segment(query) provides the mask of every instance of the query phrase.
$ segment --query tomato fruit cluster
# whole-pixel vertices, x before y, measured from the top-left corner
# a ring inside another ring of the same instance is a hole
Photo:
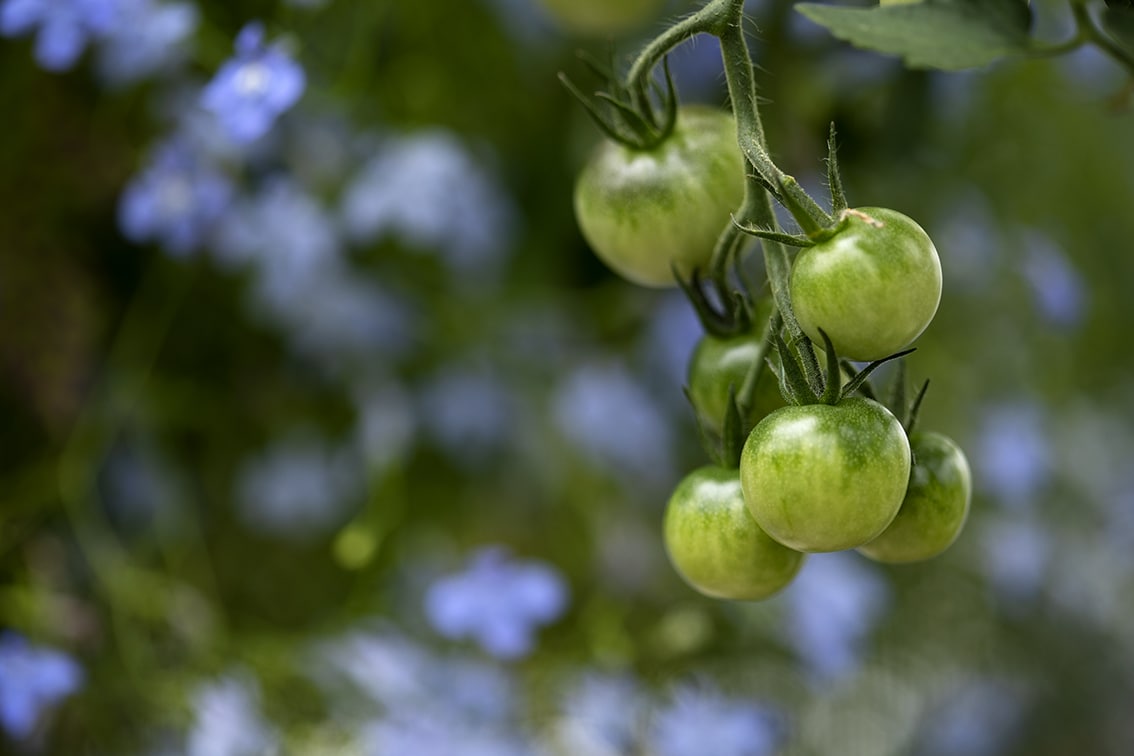
[[[708,266],[718,236],[743,198],[745,175],[744,160],[736,141],[736,125],[730,113],[702,106],[683,106],[678,110],[673,131],[655,147],[641,150],[609,140],[603,141],[581,171],[574,193],[575,215],[585,240],[605,264],[628,281],[647,287],[676,286],[672,265],[685,275]]]

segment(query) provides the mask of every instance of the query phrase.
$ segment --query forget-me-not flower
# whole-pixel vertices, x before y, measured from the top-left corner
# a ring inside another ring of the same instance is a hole
[[[239,475],[236,494],[242,518],[251,526],[276,535],[298,538],[321,534],[340,523],[359,490],[359,474],[353,456],[346,451],[336,450],[313,438],[303,437],[290,437],[282,440],[245,464]]]
[[[774,716],[763,707],[744,701],[727,698],[715,691],[681,688],[674,693],[672,704],[656,713],[651,733],[651,753],[661,756],[700,756],[707,753],[716,756],[762,756],[773,753],[778,738]]]
[[[642,384],[620,363],[582,365],[567,376],[553,397],[553,417],[560,432],[584,455],[597,466],[604,467],[613,473],[627,473],[638,481],[645,479],[657,482],[660,476],[671,475],[672,444],[671,427],[665,414]]]
[[[642,733],[645,716],[648,710],[649,700],[632,677],[591,674],[584,675],[567,688],[563,697],[562,710],[555,727],[555,739],[565,752],[585,756],[615,756],[632,752]]]
[[[118,213],[119,226],[126,237],[135,242],[158,242],[174,255],[185,255],[200,246],[211,232],[232,194],[232,185],[225,176],[198,156],[182,139],[175,138],[166,142],[157,149],[149,166],[129,183],[119,200]]]
[[[431,585],[426,596],[425,608],[428,619],[437,632],[450,639],[472,638],[491,655],[512,660],[526,655],[532,650],[535,629],[555,620],[566,610],[569,588],[556,570],[542,563],[510,559],[502,548],[488,547],[477,551],[466,571],[444,577]]]
[[[43,711],[77,691],[83,681],[83,673],[78,664],[66,654],[52,649],[31,645],[23,637],[10,632],[0,633],[0,726],[16,739],[24,739],[32,733]]]
[[[253,142],[268,132],[278,117],[298,102],[306,86],[306,78],[303,68],[279,45],[266,45],[263,26],[259,23],[252,23],[245,26],[238,35],[235,44],[236,56],[225,63],[202,92],[202,105],[217,117],[231,138],[238,143]]]
[[[787,637],[819,680],[834,680],[855,672],[859,664],[863,644],[889,601],[888,585],[876,572],[860,559],[845,553],[810,555],[785,597],[789,604],[789,630]]]
[[[1027,251],[1022,267],[1022,271],[1032,290],[1037,309],[1047,322],[1058,327],[1072,328],[1080,324],[1086,312],[1087,294],[1083,280],[1062,249],[1049,236],[1036,232],[1027,232],[1025,236]]]
[[[981,425],[974,462],[976,479],[1000,502],[1014,509],[1027,508],[1049,481],[1052,467],[1052,451],[1046,427],[1047,420],[1041,407],[1035,403],[1020,400],[993,406],[981,412]]]
[[[494,175],[478,162],[453,134],[440,130],[433,130],[386,141],[345,190],[342,209],[343,221],[348,236],[363,244],[390,235],[412,248],[441,252],[445,262],[458,274],[484,276],[494,271],[510,249],[516,218],[515,208]]]
[[[89,43],[110,33],[121,20],[121,0],[6,0],[0,7],[0,35],[10,37],[26,35],[38,27],[35,48],[35,58],[44,69],[62,72],[72,67]]]
[[[132,83],[164,70],[170,69],[183,61],[188,54],[188,44],[199,23],[199,12],[197,6],[188,2],[156,2],[152,0],[120,0],[130,23],[117,24],[100,44],[98,59],[98,70],[107,82],[118,85]]]
[[[188,735],[185,752],[189,756],[256,756],[277,753],[278,736],[274,730],[263,718],[260,712],[258,691],[253,682],[233,676],[207,684],[198,689],[194,697],[195,721]]]

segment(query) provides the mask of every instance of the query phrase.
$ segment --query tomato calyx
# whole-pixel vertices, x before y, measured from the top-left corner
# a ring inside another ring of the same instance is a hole
[[[883,364],[915,352],[916,348],[907,349],[871,362],[857,372],[849,362],[840,360],[833,344],[824,330],[818,330],[824,342],[826,365],[825,373],[816,375],[805,372],[805,360],[799,352],[810,347],[809,343],[789,345],[779,332],[779,327],[775,327],[772,336],[773,343],[780,358],[780,363],[778,375],[784,399],[794,405],[825,404],[833,406],[858,391],[862,391],[869,398],[874,398],[867,382],[871,373]],[[843,377],[845,371],[848,375],[848,379],[844,384]]]
[[[705,332],[720,338],[727,338],[739,335],[750,331],[753,325],[752,311],[753,307],[751,294],[745,289],[741,276],[737,275],[738,286],[726,295],[722,294],[712,281],[713,287],[717,289],[715,301],[706,292],[706,282],[700,270],[694,269],[687,278],[673,265],[673,275],[679,286],[694,309]]]
[[[577,56],[589,70],[602,81],[602,88],[589,95],[578,88],[564,72],[559,73],[559,81],[578,100],[601,131],[614,141],[636,150],[650,150],[664,142],[673,132],[676,122],[678,101],[668,63],[668,57],[663,58],[664,86],[656,81],[640,79],[631,84],[623,83],[614,72],[613,64],[601,62],[581,50]]]

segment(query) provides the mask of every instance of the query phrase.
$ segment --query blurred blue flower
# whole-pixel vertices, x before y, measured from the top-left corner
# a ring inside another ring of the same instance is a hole
[[[1032,289],[1037,308],[1048,323],[1070,329],[1080,324],[1085,313],[1087,293],[1082,279],[1061,248],[1045,235],[1037,232],[1027,232],[1025,236],[1026,251],[1022,272]]]
[[[997,284],[998,279],[993,273],[1002,261],[1002,233],[989,200],[980,192],[967,187],[945,207],[935,225],[935,236],[937,248],[944,257],[943,272],[947,286],[954,286],[976,293],[982,292]]]
[[[890,597],[888,583],[861,559],[848,553],[810,554],[801,571],[785,595],[789,605],[787,639],[802,657],[816,677],[823,681],[846,677],[860,666],[862,649],[871,631],[884,612]]]
[[[487,547],[475,552],[466,571],[441,578],[432,584],[426,594],[425,607],[428,619],[437,632],[450,639],[473,638],[488,654],[505,659],[519,658],[530,653],[536,629],[557,619],[566,609],[569,597],[566,583],[556,570],[542,563],[509,559],[506,551],[497,547]]]
[[[508,386],[499,377],[471,368],[458,367],[438,374],[427,381],[420,391],[418,398],[418,412],[427,434],[459,464],[479,466],[503,447],[511,435],[513,422],[516,416],[516,407]]]
[[[296,538],[318,537],[342,522],[360,492],[359,473],[356,460],[349,450],[337,450],[314,438],[303,436],[292,436],[281,440],[244,464],[238,476],[236,496],[242,518],[249,526],[274,535]]]
[[[120,0],[6,0],[0,7],[0,35],[10,37],[26,35],[38,27],[35,49],[35,58],[44,69],[62,72],[72,67],[89,42],[110,33],[122,17]]]
[[[1019,687],[1003,681],[989,678],[978,678],[959,685],[925,718],[925,725],[919,737],[917,753],[927,756],[991,756],[1010,752],[1012,739],[1019,734],[1026,703]]]
[[[522,734],[505,729],[470,726],[460,722],[431,716],[435,713],[427,710],[415,713],[406,712],[401,716],[375,721],[364,728],[362,735],[364,753],[370,756],[410,755],[417,756],[536,756],[536,751]]]
[[[366,387],[359,391],[355,399],[357,416],[356,427],[356,442],[366,463],[374,469],[382,470],[403,460],[413,447],[417,432],[417,419],[412,409],[409,397],[403,390],[395,386]]]
[[[455,136],[443,130],[429,130],[383,143],[377,155],[367,163],[346,189],[342,202],[342,219],[348,235],[358,243],[368,243],[385,236],[392,236],[410,247],[439,251],[454,273],[492,279],[511,248],[517,217],[516,209],[494,175],[478,163]]]
[[[429,709],[441,719],[471,724],[502,723],[512,718],[515,712],[515,699],[512,679],[500,666],[466,658],[440,658],[431,654],[422,646],[391,630],[357,632],[323,645],[312,666],[313,675],[331,691],[339,679],[349,682],[352,689],[362,693],[373,705],[361,708],[364,718],[372,717],[376,709],[394,717]],[[336,709],[340,712],[350,708],[350,701],[340,695],[335,700]]]
[[[1030,518],[1013,517],[993,520],[984,524],[981,531],[981,543],[983,554],[983,566],[993,588],[1002,599],[1012,602],[1022,603],[1035,600],[1047,587],[1047,572],[1052,554],[1051,535],[1040,523]]]
[[[212,229],[232,194],[232,186],[224,175],[197,157],[184,141],[175,136],[158,147],[149,166],[128,184],[119,200],[118,213],[119,226],[126,237],[135,242],[158,242],[174,255],[185,255],[200,246]]]
[[[301,186],[289,178],[276,177],[265,184],[255,196],[242,198],[229,208],[217,229],[214,252],[221,262],[232,265],[254,265],[257,269],[255,289],[260,302],[274,314],[291,312],[306,300],[311,290],[325,275],[339,273],[339,243],[334,226],[321,205]]]
[[[673,475],[671,426],[665,414],[637,379],[622,364],[611,364],[585,365],[568,374],[553,396],[553,415],[558,430],[594,465],[636,481],[668,482]]]
[[[163,3],[152,0],[120,0],[124,16],[129,18],[129,23],[117,24],[101,43],[98,60],[99,70],[106,81],[116,85],[132,83],[182,63],[188,55],[188,44],[199,23],[198,7],[190,2],[173,2]]]
[[[642,730],[649,702],[633,678],[593,674],[587,674],[568,687],[563,698],[562,709],[556,729],[556,739],[565,752],[581,756],[616,756],[633,752]]]
[[[1046,421],[1041,408],[1032,402],[1016,401],[985,408],[980,412],[980,423],[974,460],[975,480],[1004,505],[1018,509],[1031,506],[1034,499],[1047,484],[1050,474],[1052,455],[1045,426]]]
[[[761,756],[774,752],[778,736],[775,719],[769,710],[752,703],[725,697],[714,691],[683,687],[674,692],[671,705],[656,713],[651,732],[651,753],[660,756],[702,756],[707,753],[716,756]]]
[[[62,652],[29,644],[25,638],[12,632],[2,632],[0,636],[0,726],[15,739],[23,739],[31,735],[37,722],[44,711],[78,690],[83,681],[83,671],[71,657]]]
[[[704,332],[696,314],[685,295],[675,292],[663,296],[651,319],[647,329],[646,343],[651,365],[656,365],[664,386],[668,389],[687,384],[687,365],[694,349]],[[675,400],[683,402],[683,407],[687,407],[680,391],[669,391]]]
[[[306,86],[304,69],[289,56],[278,43],[269,47],[265,42],[263,25],[255,22],[245,26],[238,35],[235,43],[236,55],[224,64],[202,92],[201,101],[204,107],[216,116],[232,139],[239,143],[253,142],[268,132],[278,117],[298,101]]]
[[[260,756],[277,752],[278,737],[273,728],[260,715],[258,691],[253,683],[241,677],[228,677],[200,687],[194,697],[194,723],[188,735],[186,746],[186,756]]]

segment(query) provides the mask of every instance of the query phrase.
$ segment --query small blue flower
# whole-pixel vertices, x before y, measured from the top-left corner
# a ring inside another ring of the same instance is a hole
[[[991,756],[1010,752],[1013,741],[1021,734],[1023,721],[1030,703],[1020,685],[991,678],[979,678],[957,686],[930,712],[919,738],[917,753],[929,756]]]
[[[203,161],[180,139],[174,138],[158,148],[151,164],[128,184],[119,201],[118,214],[119,225],[125,237],[135,242],[158,242],[174,255],[183,256],[200,246],[220,216],[232,193],[232,186],[225,176]]]
[[[489,547],[480,550],[474,555],[467,570],[438,580],[427,591],[425,606],[427,616],[436,631],[450,639],[473,638],[489,653],[500,658],[511,659],[522,657],[531,651],[535,629],[556,619],[565,611],[568,600],[568,589],[562,577],[552,568],[541,563],[510,560],[503,548]]]
[[[993,588],[1001,599],[1015,603],[1027,603],[1036,599],[1048,586],[1048,571],[1052,556],[1052,541],[1050,533],[1037,521],[1030,517],[1003,517],[984,524],[981,534],[984,567]]]
[[[157,3],[152,0],[122,0],[125,14],[129,16],[131,22],[115,26],[101,44],[98,57],[99,71],[107,82],[118,85],[132,83],[164,70],[168,70],[184,60],[187,54],[187,44],[195,31],[199,21],[199,13],[196,5],[186,2]]]
[[[513,429],[516,414],[513,397],[509,392],[507,384],[489,372],[467,367],[456,367],[440,373],[430,379],[421,389],[418,402],[425,432],[459,464],[479,466],[505,445]]]
[[[1066,328],[1072,328],[1080,324],[1085,314],[1087,301],[1087,291],[1082,279],[1064,252],[1052,239],[1038,232],[1030,232],[1025,235],[1027,251],[1023,265],[1022,272],[1032,289],[1037,308],[1042,316],[1053,325]]]
[[[340,523],[360,489],[357,466],[352,454],[330,448],[316,439],[305,437],[289,437],[279,442],[245,464],[238,477],[236,497],[239,503],[241,516],[249,525],[275,535],[300,538],[318,535]]]
[[[594,755],[632,753],[640,735],[649,702],[633,678],[606,676],[591,673],[583,676],[572,684],[566,691],[562,705],[563,709],[556,727],[556,739],[566,753]]]
[[[24,637],[11,633],[1,633],[0,638],[0,726],[16,739],[23,739],[31,735],[43,711],[76,692],[82,684],[83,674],[79,665],[64,653],[51,649],[30,645]]]
[[[202,105],[218,118],[231,138],[238,143],[249,143],[258,139],[269,131],[277,118],[297,102],[305,89],[306,79],[304,71],[279,45],[265,45],[263,25],[252,22],[243,28],[236,39],[236,56],[224,64],[202,93]]]
[[[565,438],[594,464],[617,474],[627,474],[637,482],[645,479],[655,482],[672,475],[672,437],[669,419],[640,382],[620,363],[583,365],[567,376],[553,397],[553,415],[556,425]]]
[[[366,164],[344,193],[342,214],[349,237],[364,244],[382,236],[392,236],[412,248],[439,251],[450,268],[457,274],[491,278],[511,247],[516,218],[514,206],[493,174],[477,162],[456,136],[442,130],[431,130],[386,142],[376,157]]]
[[[869,633],[879,619],[889,600],[888,586],[877,573],[860,559],[844,553],[810,555],[785,597],[789,603],[789,640],[819,680],[833,680],[852,674],[859,666],[862,647]]]
[[[120,0],[6,0],[0,7],[0,35],[10,37],[26,35],[38,26],[35,50],[36,59],[43,68],[53,71],[65,71],[73,66],[90,41],[103,37],[115,28],[121,17]]]
[[[260,712],[258,689],[253,681],[235,675],[207,684],[198,689],[194,697],[195,721],[187,739],[186,756],[254,756],[276,753],[278,737],[275,731],[263,718]]]
[[[1053,455],[1046,428],[1047,420],[1041,408],[1034,403],[1020,400],[993,406],[981,412],[981,425],[975,457],[976,478],[994,497],[1007,506],[1016,509],[1029,508],[1038,494],[1045,488],[1050,477]]]
[[[214,248],[217,257],[224,263],[234,265],[252,264],[257,268],[256,295],[274,313],[290,311],[303,301],[325,276],[337,272],[339,242],[333,225],[318,201],[301,186],[289,178],[279,177],[269,181],[256,195],[233,203],[218,226]]]
[[[778,737],[775,719],[766,708],[747,702],[728,698],[714,691],[682,688],[674,693],[671,705],[657,712],[651,734],[652,748],[649,752],[661,756],[701,756],[708,753],[717,756],[762,756],[773,753]]]

